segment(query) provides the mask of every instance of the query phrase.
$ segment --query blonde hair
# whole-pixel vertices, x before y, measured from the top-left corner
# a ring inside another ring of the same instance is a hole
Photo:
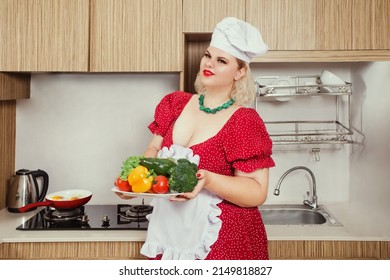
[[[240,79],[234,82],[231,92],[230,97],[234,100],[236,105],[247,105],[251,103],[255,100],[255,94],[256,96],[254,80],[248,63],[236,58],[238,65],[238,69],[244,68],[246,70],[244,76]],[[198,72],[194,85],[196,92],[199,93],[203,92],[206,90],[199,77],[199,73]]]

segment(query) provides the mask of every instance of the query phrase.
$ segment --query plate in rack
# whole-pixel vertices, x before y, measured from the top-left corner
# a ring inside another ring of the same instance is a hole
[[[274,88],[274,92],[275,94],[288,95],[294,95],[295,93],[295,92],[294,88],[290,87],[282,87],[278,88]],[[280,86],[278,85],[285,86],[294,86],[293,82],[292,84],[288,79],[281,78],[273,82],[270,86],[275,85]],[[276,100],[281,101],[287,101],[291,99],[293,97],[291,96],[277,96],[279,97],[274,97]]]

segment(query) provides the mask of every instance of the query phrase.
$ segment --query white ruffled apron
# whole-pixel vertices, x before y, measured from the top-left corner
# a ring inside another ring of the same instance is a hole
[[[204,189],[197,197],[185,202],[170,201],[169,199],[155,198],[150,202],[153,207],[153,212],[147,216],[149,223],[146,240],[145,244],[141,247],[141,254],[153,258],[162,253],[162,260],[187,260],[204,259],[211,250],[211,246],[217,239],[222,222],[219,218],[221,211],[217,205],[222,199]]]

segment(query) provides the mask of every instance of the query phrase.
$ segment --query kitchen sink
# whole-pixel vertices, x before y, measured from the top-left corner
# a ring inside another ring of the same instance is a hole
[[[262,217],[263,221],[265,225],[335,225],[341,225],[329,211],[323,205],[319,205],[317,209],[315,210],[305,205],[275,204],[269,205],[263,205],[259,207]]]

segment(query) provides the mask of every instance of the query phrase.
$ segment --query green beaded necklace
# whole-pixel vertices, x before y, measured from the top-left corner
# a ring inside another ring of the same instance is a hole
[[[204,112],[210,114],[214,114],[223,109],[226,109],[233,105],[234,101],[235,100],[231,99],[225,103],[220,106],[217,107],[212,109],[207,107],[204,107],[204,97],[206,97],[202,94],[201,96],[200,94],[198,101],[199,99],[199,109]]]

